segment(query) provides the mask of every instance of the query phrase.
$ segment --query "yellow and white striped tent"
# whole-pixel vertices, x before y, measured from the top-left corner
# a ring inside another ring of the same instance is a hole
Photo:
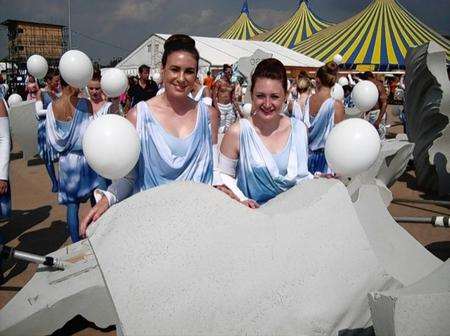
[[[292,16],[285,22],[270,32],[264,40],[267,41],[274,42],[288,48],[292,48],[312,35],[325,28],[329,27],[330,23],[322,20],[311,11],[307,0],[299,0],[298,7]]]
[[[256,25],[251,19],[249,13],[249,9],[247,0],[245,0],[242,7],[240,16],[238,17],[230,27],[219,35],[220,38],[229,39],[248,40],[257,35],[266,32],[266,30]]]
[[[325,62],[332,60],[335,54],[343,55],[343,67],[347,69],[387,71],[405,68],[405,57],[409,48],[423,44],[430,41],[435,41],[447,51],[447,60],[450,61],[450,41],[446,39],[420,21],[410,13],[397,0],[374,0],[369,6],[356,15],[336,25],[323,30],[297,45],[294,50]]]

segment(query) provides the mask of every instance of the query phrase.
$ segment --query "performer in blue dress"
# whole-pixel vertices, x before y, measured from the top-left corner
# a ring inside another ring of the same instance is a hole
[[[213,145],[217,143],[218,113],[214,108],[207,106],[203,103],[192,100],[188,95],[192,90],[197,75],[199,56],[194,40],[185,35],[173,35],[165,42],[162,60],[162,70],[161,75],[165,89],[164,93],[145,102],[141,102],[128,112],[127,117],[136,128],[140,139],[141,153],[136,167],[124,178],[114,181],[107,191],[98,191],[102,196],[98,203],[83,220],[80,226],[80,234],[85,235],[87,226],[93,221],[97,220],[111,205],[124,199],[137,192],[145,190],[174,181],[190,181],[211,184],[213,179]]]
[[[79,90],[69,86],[61,77],[62,93],[62,97],[50,104],[47,111],[46,128],[48,143],[59,156],[59,184],[58,199],[59,203],[67,206],[67,221],[72,242],[79,241],[79,221],[78,216],[79,204],[87,200],[92,194],[92,192],[99,184],[100,177],[90,168],[82,151],[82,138],[88,126],[92,119],[92,107],[89,101],[83,98],[78,98]]]
[[[119,101],[118,97],[113,99],[109,102],[104,92],[103,92],[101,88],[101,74],[100,70],[96,69],[93,74],[92,79],[88,82],[87,89],[89,97],[92,107],[92,119],[96,119],[102,116],[109,114],[119,114]],[[100,180],[99,189],[105,189],[111,184],[111,180],[99,176]]]
[[[93,119],[96,119],[101,116],[108,114],[119,114],[119,101],[118,97],[111,100],[110,102],[101,88],[101,71],[96,69],[93,74],[92,79],[88,83],[87,87],[90,101],[92,106],[93,112]]]
[[[36,102],[35,106],[36,110],[36,117],[38,121],[37,138],[38,136],[38,152],[43,161],[44,160],[46,169],[52,183],[52,192],[58,192],[58,184],[53,161],[57,158],[57,153],[47,143],[46,129],[45,125],[46,117],[46,112],[49,104],[53,101],[57,99],[59,94],[60,80],[59,71],[50,69],[45,78],[46,86],[43,90],[39,90],[36,97]]]
[[[308,140],[309,138],[309,152],[308,169],[313,174],[318,173],[322,173],[326,174],[331,172],[327,164],[324,152],[326,140],[332,128],[338,123],[344,119],[345,115],[344,108],[342,102],[335,100],[331,97],[331,89],[335,84],[337,72],[337,66],[333,61],[319,68],[316,74],[316,93],[311,96],[306,102],[305,111],[309,116],[310,122]]]
[[[249,120],[241,119],[239,123],[234,124],[225,135],[221,145],[221,152],[219,156],[219,169],[225,174],[232,177],[236,176],[237,186],[248,200],[247,205],[253,208],[269,200],[299,183],[312,177],[307,168],[308,154],[307,129],[303,122],[294,118],[289,118],[281,114],[287,95],[287,79],[285,68],[281,62],[275,59],[266,59],[259,63],[252,76],[251,94],[252,98],[252,116]],[[234,186],[226,184],[233,192]]]

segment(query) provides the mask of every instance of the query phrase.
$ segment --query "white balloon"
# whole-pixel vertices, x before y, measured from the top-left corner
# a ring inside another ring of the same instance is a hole
[[[345,77],[340,77],[338,81],[338,85],[339,83],[342,87],[345,86],[349,85],[349,82],[347,78]]]
[[[333,58],[333,62],[337,64],[338,65],[340,65],[342,62],[343,58],[340,54],[336,54]]]
[[[366,112],[370,110],[374,107],[378,100],[379,95],[378,90],[375,84],[370,81],[366,80],[362,80],[355,85],[352,92],[352,99],[356,107],[363,112]]]
[[[18,94],[14,93],[10,95],[7,101],[9,106],[10,107],[11,107],[20,103],[23,101],[22,97]]]
[[[125,74],[122,70],[116,68],[106,69],[102,75],[101,82],[101,87],[102,89],[108,97],[113,98],[119,97],[123,93],[127,90],[128,84],[128,80]]]
[[[337,83],[331,88],[331,92],[330,93],[332,98],[339,101],[343,101],[344,99],[344,91],[341,85]]]
[[[250,103],[245,103],[242,108],[242,111],[245,117],[247,118],[251,116],[252,108],[252,104]]]
[[[84,88],[92,77],[93,73],[93,68],[92,63],[89,57],[84,53],[78,50],[68,50],[61,58],[59,64],[59,70],[62,77],[68,84],[72,86],[80,89]]]
[[[381,145],[379,136],[377,130],[368,122],[362,119],[356,118],[343,121],[336,125],[331,131],[327,139],[325,147],[325,154],[327,162],[333,171],[339,175],[346,177],[351,177],[359,174],[370,168],[375,162],[379,154]]]
[[[40,55],[35,54],[29,57],[27,61],[27,67],[28,73],[35,77],[37,79],[43,79],[47,73],[48,69],[48,64],[45,58]]]
[[[161,74],[159,72],[155,72],[152,77],[155,82],[158,83],[160,82],[161,78]]]
[[[117,179],[123,177],[131,171],[137,162],[140,154],[140,142],[137,132],[131,123],[126,119],[118,115],[109,114],[100,117],[91,122],[84,135],[82,143],[83,151],[87,161],[90,167],[101,176],[110,179]]]

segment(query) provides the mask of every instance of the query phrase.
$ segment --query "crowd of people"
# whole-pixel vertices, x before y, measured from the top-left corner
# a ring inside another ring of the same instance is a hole
[[[272,58],[261,61],[252,74],[251,86],[245,92],[251,96],[251,116],[244,116],[242,109],[243,81],[232,81],[233,71],[230,65],[224,65],[220,77],[215,79],[209,71],[202,82],[198,77],[200,56],[190,36],[178,34],[171,37],[165,42],[159,81],[150,78],[150,68],[143,64],[138,70],[139,78],[130,78],[128,91],[118,98],[108,99],[100,88],[101,72],[96,70],[85,91],[72,87],[54,69],[47,72],[44,88],[39,88],[34,78],[27,84],[29,99],[36,100],[38,151],[45,164],[51,183],[51,188],[58,196],[59,203],[67,206],[67,221],[73,243],[86,236],[86,229],[113,205],[136,193],[174,181],[190,181],[209,184],[250,208],[257,208],[274,197],[305,180],[320,176],[330,177],[333,173],[327,163],[324,152],[326,139],[333,127],[345,118],[345,106],[351,106],[348,100],[351,84],[346,90],[346,100],[341,101],[332,98],[332,90],[338,79],[338,66],[331,61],[318,69],[313,79],[302,71],[292,84],[288,79],[285,67],[279,60]],[[82,138],[91,121],[104,114],[121,114],[133,124],[139,137],[141,151],[138,162],[129,174],[117,180],[110,181],[100,176],[89,167],[82,149]],[[9,133],[6,102],[0,98],[0,216],[8,217],[10,210],[10,188],[8,183]],[[383,87],[370,73],[366,73],[367,79],[376,83],[380,93],[379,101],[367,118],[379,129],[385,115],[387,102]],[[80,203],[90,200],[92,208],[80,223],[78,214]],[[56,160],[59,164],[55,170]]]

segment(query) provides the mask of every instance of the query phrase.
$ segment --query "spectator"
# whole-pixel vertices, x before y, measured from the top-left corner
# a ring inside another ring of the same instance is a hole
[[[142,101],[146,101],[155,96],[158,91],[158,86],[156,82],[151,79],[149,79],[150,69],[147,65],[141,65],[138,70],[139,74],[139,78],[138,83],[130,87],[128,91],[128,95],[131,100],[131,107],[135,106],[138,102]]]

